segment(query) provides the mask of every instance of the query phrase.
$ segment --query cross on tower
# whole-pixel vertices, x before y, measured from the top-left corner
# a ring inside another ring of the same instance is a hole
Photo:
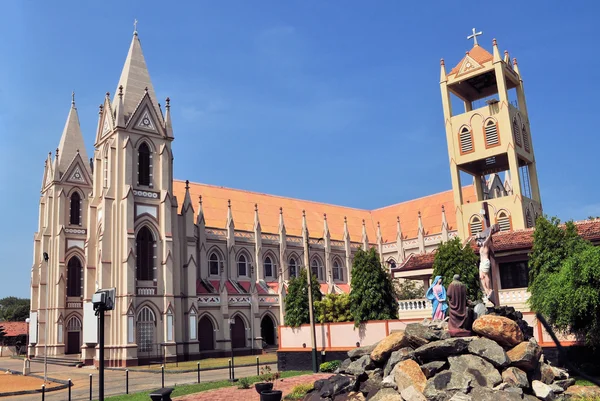
[[[476,29],[474,28],[472,28],[472,35],[470,35],[466,38],[469,40],[470,39],[474,39],[474,45],[478,45],[477,38],[477,36],[482,35],[482,32],[476,32]]]
[[[137,28],[138,20],[136,19],[134,19],[134,32],[137,33]]]

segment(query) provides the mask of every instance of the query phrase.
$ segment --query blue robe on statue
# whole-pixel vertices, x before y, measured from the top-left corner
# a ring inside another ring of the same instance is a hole
[[[442,320],[445,318],[446,310],[448,309],[447,300],[446,290],[442,284],[438,286],[437,284],[440,279],[442,279],[442,276],[436,276],[434,280],[429,288],[426,293],[426,298],[432,301],[432,318],[435,320]]]

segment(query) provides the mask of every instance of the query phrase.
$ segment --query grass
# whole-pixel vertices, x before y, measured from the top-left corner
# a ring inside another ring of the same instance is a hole
[[[575,377],[576,381],[575,385],[586,386],[594,386],[596,385],[586,379],[578,378],[580,377]]]
[[[314,388],[313,384],[309,383],[305,384],[301,384],[297,385],[293,388],[291,392],[284,397],[285,400],[303,400],[306,394]]]
[[[168,363],[164,366],[166,371],[182,371],[186,370],[197,369],[197,364],[199,361],[201,370],[223,368],[227,368],[230,358],[226,357],[224,358],[210,358],[197,361],[188,361],[176,363]],[[235,366],[250,365],[255,365],[257,356],[252,355],[247,356],[236,356],[234,359]],[[259,358],[259,363],[277,363],[277,353],[266,353],[258,356]],[[161,370],[161,365],[145,365],[147,366],[132,367],[128,368],[130,371],[141,370]]]
[[[237,383],[232,383],[227,380],[222,380],[223,381],[207,382],[203,383],[177,386],[171,395],[173,398],[185,395],[216,389],[234,386],[237,386]],[[148,401],[149,397],[150,391],[139,393],[109,397],[105,398],[106,401]],[[296,376],[312,374],[312,371],[287,371],[285,372],[281,372],[281,378],[287,378]],[[252,376],[247,378],[251,385],[260,381],[259,376]]]

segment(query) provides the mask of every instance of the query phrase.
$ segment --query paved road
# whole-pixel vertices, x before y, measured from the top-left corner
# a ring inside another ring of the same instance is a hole
[[[98,370],[92,367],[76,368],[48,364],[48,377],[65,380],[70,378],[73,382],[72,393],[72,401],[78,401],[89,400],[89,375],[92,375],[93,400],[98,399]],[[161,377],[160,370],[156,373],[145,373],[129,371],[129,393],[161,388]],[[105,396],[125,394],[125,371],[105,370]],[[165,373],[165,386],[169,387],[197,382],[197,372],[190,373]],[[229,379],[228,368],[201,372],[201,382]],[[7,358],[0,358],[0,367],[16,370],[22,370],[23,361]],[[46,393],[45,401],[67,401],[67,389],[58,391]],[[235,368],[235,378],[256,375],[256,366]],[[14,397],[10,400],[22,401],[27,400],[41,400],[41,393]],[[43,376],[43,363],[31,362],[31,373]],[[270,369],[277,370],[277,365],[273,364]]]

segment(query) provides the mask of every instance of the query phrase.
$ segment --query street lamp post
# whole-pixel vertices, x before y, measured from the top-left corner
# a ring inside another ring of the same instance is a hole
[[[49,256],[47,252],[44,252],[43,255],[44,260],[46,263],[46,309],[45,313],[44,336],[44,383],[48,382],[47,381],[47,352],[48,336],[49,314],[49,286],[50,282],[49,277],[50,277],[49,272]]]

